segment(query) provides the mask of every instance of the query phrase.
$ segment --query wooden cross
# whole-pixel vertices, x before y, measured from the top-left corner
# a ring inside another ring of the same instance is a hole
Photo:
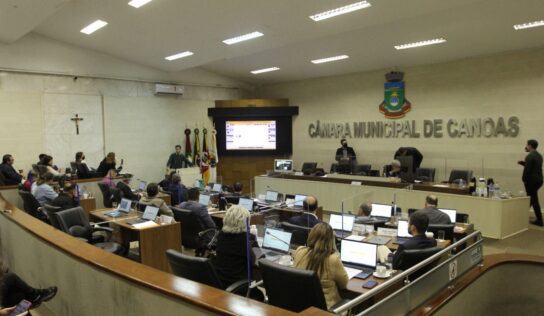
[[[76,126],[76,134],[79,135],[79,121],[83,121],[83,118],[79,118],[78,114],[75,114],[75,118],[71,118],[71,120],[75,122]]]

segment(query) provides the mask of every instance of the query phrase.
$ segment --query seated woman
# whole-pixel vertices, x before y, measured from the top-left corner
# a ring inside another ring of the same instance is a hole
[[[99,176],[106,176],[109,170],[113,169],[117,171],[119,171],[123,168],[121,167],[118,168],[120,169],[116,169],[116,162],[115,153],[113,152],[109,152],[105,158],[101,161],[98,168],[96,172],[98,177]]]
[[[326,223],[322,222],[314,226],[310,232],[308,237],[307,246],[302,246],[297,249],[294,255],[294,267],[303,269],[315,271],[319,277],[328,308],[341,301],[341,297],[339,293],[339,289],[345,289],[349,280],[347,273],[343,266],[335,245],[335,235],[330,225]]]
[[[60,172],[56,169],[55,168],[53,164],[53,157],[48,155],[46,155],[42,157],[41,164],[45,166],[46,166],[47,172],[51,173],[53,176],[58,178],[64,176],[64,174]]]
[[[252,247],[258,247],[256,240],[256,236],[249,234],[249,246],[247,242],[248,237],[246,231],[246,224],[247,220],[250,215],[249,211],[238,205],[233,205],[227,211],[223,220],[223,226],[217,237],[216,256],[213,262],[217,272],[224,286],[228,286],[235,282],[243,279],[247,279],[248,275],[247,266],[248,259],[247,255],[249,247],[250,256],[253,257],[251,250]],[[255,258],[250,258],[253,264]]]
[[[116,188],[116,184],[113,181],[113,180],[117,175],[116,170],[114,169],[110,169],[107,173],[105,177],[103,177],[102,182],[103,184],[107,185],[110,189],[114,189]]]

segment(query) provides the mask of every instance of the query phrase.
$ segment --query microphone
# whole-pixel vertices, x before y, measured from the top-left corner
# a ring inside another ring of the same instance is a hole
[[[279,241],[288,246],[290,246],[290,244],[283,240],[279,237],[271,233],[267,230],[266,232],[265,230],[265,234],[269,235]]]

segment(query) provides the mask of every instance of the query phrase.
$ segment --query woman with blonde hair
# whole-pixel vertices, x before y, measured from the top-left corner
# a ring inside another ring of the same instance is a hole
[[[332,228],[329,224],[323,222],[314,226],[310,231],[307,242],[307,246],[302,246],[297,249],[294,255],[294,267],[302,269],[315,271],[320,280],[328,308],[341,301],[341,297],[338,290],[345,289],[349,280],[347,273],[344,268],[336,248],[335,241],[335,235]]]

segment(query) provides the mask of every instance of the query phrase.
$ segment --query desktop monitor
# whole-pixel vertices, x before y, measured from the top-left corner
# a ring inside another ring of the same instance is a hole
[[[302,207],[304,201],[307,196],[306,195],[296,194],[295,197],[294,202],[294,206],[297,206]]]
[[[440,208],[439,210],[445,213],[449,216],[451,223],[456,223],[456,215],[457,211],[454,209],[448,209]]]
[[[368,243],[355,241],[346,239],[341,239],[341,261],[348,264],[354,264],[360,266],[364,266],[368,267],[375,268],[377,263],[377,245]]]
[[[283,252],[288,252],[290,246],[292,234],[291,232],[284,231],[272,228],[266,228],[263,240],[262,248],[276,250]]]
[[[253,209],[253,202],[255,202],[251,199],[245,198],[239,198],[239,200],[238,205],[242,207],[251,212]]]
[[[212,191],[215,192],[222,192],[222,184],[220,183],[215,183],[213,186]]]
[[[351,215],[345,215],[343,216],[339,214],[331,214],[329,219],[329,223],[331,226],[333,230],[338,230],[351,232],[353,229],[354,222],[355,218],[355,216]]]
[[[372,203],[372,209],[371,216],[376,217],[386,217],[388,218],[392,216],[392,206],[390,205],[380,204],[376,203]]]
[[[274,171],[277,172],[292,172],[293,170],[293,160],[283,159],[275,159],[274,162]]]
[[[278,200],[279,193],[275,191],[266,191],[265,200],[266,201],[275,202],[279,201]]]
[[[409,223],[407,220],[399,220],[398,222],[397,233],[397,237],[406,238],[412,237],[408,231]]]
[[[199,199],[199,203],[203,205],[208,206],[210,201],[210,195],[204,194],[200,194]]]

